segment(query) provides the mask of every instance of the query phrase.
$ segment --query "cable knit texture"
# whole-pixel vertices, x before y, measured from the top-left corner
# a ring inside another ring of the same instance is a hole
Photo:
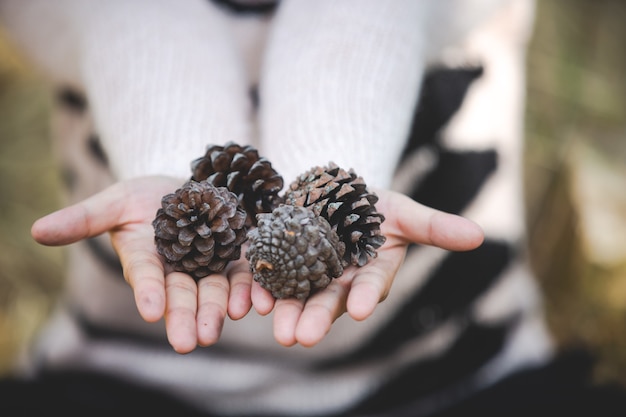
[[[278,12],[275,28],[270,36],[260,93],[262,102],[261,129],[262,145],[277,168],[287,178],[294,178],[305,169],[332,161],[347,168],[353,168],[372,186],[388,186],[403,145],[397,138],[406,137],[419,89],[419,81],[424,68],[423,57],[426,39],[415,27],[422,24],[425,2],[405,1],[388,2],[351,0],[338,2],[323,0],[314,2],[286,2]]]
[[[18,1],[4,5],[8,13],[13,9],[20,20],[17,25],[23,40],[58,80],[79,86],[86,91],[93,108],[95,123],[117,179],[156,174],[186,177],[190,175],[190,161],[203,153],[207,143],[223,143],[231,139],[243,144],[250,142],[250,113],[247,84],[242,59],[237,52],[227,17],[209,2],[200,0],[174,2],[163,0],[115,0],[104,2],[87,2],[79,0],[63,0],[52,5],[47,1],[35,0],[23,10]],[[47,39],[51,40],[54,51],[46,52]],[[41,15],[47,16],[40,27]],[[13,17],[7,13],[7,22]]]

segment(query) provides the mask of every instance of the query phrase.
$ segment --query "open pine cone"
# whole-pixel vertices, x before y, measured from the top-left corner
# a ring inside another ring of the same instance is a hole
[[[209,145],[204,156],[192,161],[191,167],[192,171],[192,180],[199,181],[205,180],[216,186],[223,186],[236,194],[242,206],[248,214],[248,225],[255,225],[257,213],[269,212],[279,204],[280,200],[278,194],[283,187],[283,179],[273,168],[268,160],[259,156],[258,152],[253,146],[242,146],[232,142],[227,142],[224,146],[214,145]]]
[[[162,207],[158,209],[156,216],[152,223],[155,231],[155,242],[157,250],[176,271],[186,272],[197,280],[212,273],[218,273],[223,270],[229,261],[239,259],[241,252],[241,246],[246,240],[246,213],[238,204],[237,196],[224,187],[217,187],[206,181],[198,182],[191,179],[173,193],[165,195],[162,199]]]
[[[351,168],[348,172],[331,161],[328,166],[321,167],[317,166],[302,174],[291,184],[284,197],[284,203],[311,209],[316,214],[326,219],[346,246],[344,261],[346,265],[350,264],[360,266],[366,265],[369,259],[377,256],[376,249],[383,245],[386,239],[381,233],[380,226],[385,219],[383,215],[377,212],[375,204],[378,200],[377,196],[369,191],[362,177],[358,176]]]
[[[281,205],[270,213],[257,214],[258,227],[249,231],[248,236],[250,243],[246,256],[250,263],[250,268],[254,279],[264,288],[270,291],[275,298],[283,298],[294,297],[300,299],[308,297],[313,290],[325,288],[334,279],[343,273],[342,257],[346,247],[324,218],[316,215],[307,208],[288,205]]]

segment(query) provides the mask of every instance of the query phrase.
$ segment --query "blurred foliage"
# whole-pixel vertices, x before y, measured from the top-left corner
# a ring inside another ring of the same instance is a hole
[[[626,185],[626,54],[623,43],[626,38],[626,2],[619,0],[538,0],[537,20],[528,56],[528,85],[526,129],[526,184],[531,258],[544,291],[549,324],[560,346],[584,345],[597,353],[598,361],[596,376],[598,380],[616,380],[626,385],[626,248],[611,248],[620,236],[626,236],[626,186],[609,187],[609,182]],[[616,219],[608,229],[596,231],[599,216],[608,217],[607,213]],[[621,250],[622,258],[608,262],[602,252]],[[591,184],[582,183],[587,178],[594,178]],[[600,242],[594,235],[605,233]],[[592,201],[592,197],[602,197],[603,201]]]
[[[626,2],[622,0],[538,0],[537,21],[528,56],[528,77],[526,171],[527,210],[530,254],[545,296],[548,321],[560,346],[583,344],[598,353],[597,377],[602,380],[617,379],[626,385],[626,260],[608,265],[599,261],[586,249],[584,229],[581,225],[581,211],[586,201],[574,192],[580,161],[574,157],[581,141],[597,151],[606,166],[623,166],[626,159],[626,56],[623,45],[626,35]],[[59,293],[64,265],[63,249],[38,246],[30,237],[29,228],[35,219],[60,206],[58,175],[49,138],[48,122],[50,98],[42,80],[6,42],[0,33],[0,199],[0,373],[7,370],[21,348],[28,342],[50,310],[53,300]],[[626,234],[626,229],[613,232]]]
[[[20,350],[31,338],[45,316],[49,313],[52,303],[60,288],[63,264],[62,250],[46,248],[36,244],[30,236],[30,227],[33,220],[58,207],[59,185],[55,163],[53,159],[48,126],[50,99],[41,77],[34,73],[21,56],[0,36],[0,197],[0,292],[0,372],[6,371]]]

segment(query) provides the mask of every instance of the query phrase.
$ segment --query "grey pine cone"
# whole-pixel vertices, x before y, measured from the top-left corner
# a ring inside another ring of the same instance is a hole
[[[353,169],[346,171],[330,161],[328,166],[321,167],[317,166],[302,174],[294,181],[290,185],[285,194],[284,203],[309,208],[316,214],[326,219],[346,246],[343,263],[361,266],[365,265],[369,259],[377,256],[376,250],[383,245],[386,239],[381,233],[380,226],[385,219],[383,215],[376,210],[375,204],[378,200],[377,196],[369,191],[362,177],[357,176]]]
[[[258,152],[253,146],[242,146],[232,142],[228,142],[224,146],[216,145],[209,145],[206,150],[205,155],[191,162],[192,175],[191,179],[197,181],[205,180],[216,186],[223,186],[236,194],[242,206],[248,214],[248,225],[254,225],[257,213],[269,212],[281,202],[278,194],[284,185],[283,178],[274,169],[267,159],[259,156]]]
[[[186,272],[197,280],[212,273],[218,273],[223,270],[229,261],[238,259],[241,254],[241,246],[246,240],[246,213],[238,204],[237,196],[224,187],[217,187],[206,181],[198,182],[191,179],[173,193],[163,196],[161,203],[162,207],[158,209],[156,216],[152,223],[155,233],[155,242],[157,250],[176,271]]]
[[[249,260],[254,279],[264,288],[270,291],[275,298],[285,298],[292,297],[303,299],[309,296],[312,291],[325,288],[333,278],[339,277],[343,272],[342,258],[345,249],[344,245],[325,219],[316,215],[309,209],[287,205],[281,205],[270,213],[257,214],[258,227],[249,231],[248,236],[250,244],[245,256]]]

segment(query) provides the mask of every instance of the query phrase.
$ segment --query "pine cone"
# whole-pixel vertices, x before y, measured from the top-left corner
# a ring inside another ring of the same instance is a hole
[[[363,178],[359,176],[351,169],[346,171],[330,161],[329,166],[315,167],[302,174],[291,184],[284,197],[285,204],[307,207],[317,214],[325,218],[347,247],[344,256],[345,265],[353,264],[359,266],[365,265],[369,259],[377,256],[376,249],[383,245],[386,239],[381,233],[380,228],[381,223],[385,220],[384,216],[376,211],[375,203],[379,200],[376,195],[369,192]]]
[[[281,205],[270,213],[257,214],[258,227],[248,232],[250,245],[245,257],[250,261],[250,269],[255,280],[264,288],[270,291],[275,298],[284,298],[293,297],[301,299],[308,297],[312,291],[324,288],[330,283],[331,279],[340,276],[343,272],[342,257],[345,249],[344,245],[325,219],[315,215],[312,211],[305,208],[288,205]]]
[[[229,142],[223,146],[215,145],[209,145],[204,156],[192,161],[191,165],[192,173],[191,179],[197,181],[206,180],[216,186],[224,186],[237,195],[240,203],[248,214],[248,226],[256,224],[256,213],[269,212],[279,204],[280,200],[278,194],[283,187],[283,179],[272,167],[268,160],[259,156],[258,152],[253,146],[241,146],[233,142]]]
[[[238,204],[237,197],[225,187],[217,187],[206,181],[198,182],[190,180],[173,193],[164,196],[155,218],[152,223],[155,231],[155,242],[157,250],[176,271],[186,272],[197,280],[210,274],[222,271],[229,261],[239,259],[241,252],[241,245],[246,241],[246,213]]]

